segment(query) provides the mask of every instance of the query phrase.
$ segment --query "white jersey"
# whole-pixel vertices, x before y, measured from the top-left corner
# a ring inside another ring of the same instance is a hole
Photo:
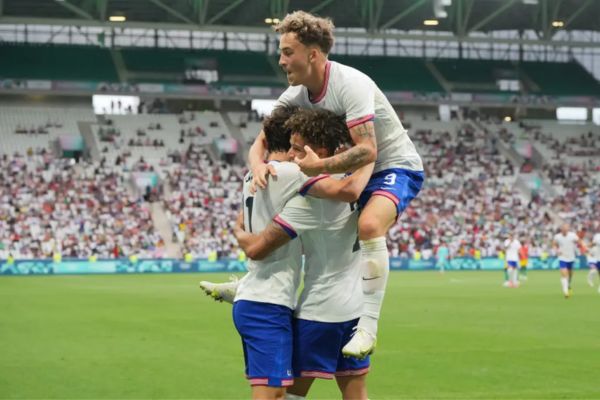
[[[296,301],[296,294],[300,279],[302,252],[300,241],[292,241],[273,252],[266,258],[260,261],[248,260],[248,274],[240,281],[234,301],[247,300],[281,305],[294,309]],[[289,162],[281,162],[271,161],[270,164],[274,166],[277,173],[276,177],[269,177],[269,181],[266,189],[257,191],[254,195],[250,193],[250,188],[252,177],[250,173],[245,176],[243,191],[244,222],[245,230],[254,233],[261,232],[270,223],[275,215],[281,211],[288,200],[295,196],[304,186],[310,184],[315,178],[310,179],[300,171],[296,164]]]
[[[346,115],[347,126],[351,128],[367,121],[373,120],[375,129],[378,155],[375,165],[374,172],[392,168],[401,168],[417,171],[423,171],[422,161],[406,131],[403,127],[395,111],[385,96],[373,81],[365,74],[351,67],[328,60],[326,67],[326,75],[323,91],[315,99],[310,99],[307,88],[302,85],[291,86],[278,98],[278,105],[297,106],[310,109],[314,108],[325,109],[333,112],[338,115]]]
[[[296,196],[285,205],[283,212],[274,219],[293,237],[299,233],[305,256],[304,273],[304,285],[294,317],[313,321],[326,322],[343,322],[352,320],[362,315],[363,300],[361,276],[361,254],[357,241],[357,213],[350,204],[316,198]]]
[[[504,243],[504,247],[506,248],[506,259],[507,261],[511,261],[518,262],[519,260],[519,249],[521,248],[521,244],[519,240],[515,239],[511,240],[507,239]]]
[[[592,242],[592,246],[590,250],[589,256],[588,258],[589,262],[599,262],[600,260],[600,233],[596,233],[593,238]]]
[[[554,236],[554,240],[558,245],[558,260],[566,262],[574,262],[576,255],[576,249],[578,240],[578,236],[573,232],[568,232],[565,236],[560,232]]]

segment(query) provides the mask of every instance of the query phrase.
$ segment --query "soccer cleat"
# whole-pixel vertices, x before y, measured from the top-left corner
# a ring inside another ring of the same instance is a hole
[[[230,278],[230,282],[222,283],[216,283],[205,281],[201,281],[199,284],[200,288],[209,296],[213,298],[214,300],[222,302],[224,301],[228,303],[232,304],[236,294],[237,288],[239,281],[237,277],[233,276]]]
[[[359,327],[354,328],[355,331],[350,341],[344,346],[342,350],[342,354],[346,357],[354,357],[358,359],[363,359],[369,355],[373,353],[376,346],[377,341],[376,336]]]

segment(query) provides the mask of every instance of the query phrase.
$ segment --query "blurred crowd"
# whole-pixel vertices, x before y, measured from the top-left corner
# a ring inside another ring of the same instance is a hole
[[[388,245],[391,257],[433,257],[441,243],[446,244],[452,256],[495,257],[503,248],[504,241],[510,233],[529,246],[531,256],[552,252],[551,243],[561,217],[583,236],[598,232],[600,210],[600,173],[597,162],[568,163],[557,158],[544,165],[542,172],[556,191],[554,196],[542,195],[525,196],[514,187],[519,173],[508,159],[497,151],[496,138],[468,121],[443,132],[421,129],[414,122],[411,136],[424,160],[426,179],[423,190],[388,233]],[[107,258],[123,257],[158,258],[166,256],[164,239],[156,230],[152,217],[153,204],[133,189],[120,155],[114,165],[107,165],[106,160],[96,163],[55,158],[45,149],[33,149],[25,154],[3,155],[0,159],[0,259],[10,254],[16,258],[50,258],[57,253],[65,257],[86,258],[90,257]],[[206,146],[190,144],[186,150],[165,149],[169,162],[153,166],[142,158],[133,165],[131,171],[164,171],[163,191],[151,199],[166,212],[172,242],[178,245],[180,253],[202,258],[211,256],[237,258],[240,251],[232,234],[232,227],[240,208],[243,177],[247,171],[245,167],[215,160],[209,153]],[[571,146],[587,146],[589,154],[599,151],[600,140],[590,134],[562,143],[543,133],[535,132],[535,137],[560,153]],[[501,129],[498,138],[507,143],[514,143],[513,134]],[[101,133],[108,137],[118,136],[118,131],[106,130]]]

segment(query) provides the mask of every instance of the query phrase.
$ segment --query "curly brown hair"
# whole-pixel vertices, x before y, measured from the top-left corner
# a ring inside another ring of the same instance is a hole
[[[290,129],[285,126],[286,121],[298,110],[298,107],[290,106],[277,106],[272,112],[270,116],[266,117],[263,121],[263,129],[267,144],[268,152],[287,152],[290,147],[290,139],[291,133]]]
[[[324,148],[328,151],[328,156],[332,156],[338,148],[344,145],[353,143],[347,126],[344,116],[339,116],[330,111],[321,109],[300,109],[289,118],[284,126],[293,133],[299,134],[304,140],[307,145],[314,149],[319,148]]]
[[[318,17],[304,11],[296,11],[287,15],[280,23],[275,26],[275,31],[281,34],[290,33],[295,33],[299,41],[306,46],[317,45],[324,54],[328,54],[333,46],[334,42],[334,38],[333,34],[334,24],[330,18],[326,18]]]

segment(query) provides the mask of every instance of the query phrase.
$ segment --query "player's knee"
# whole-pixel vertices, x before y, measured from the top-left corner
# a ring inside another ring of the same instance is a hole
[[[369,217],[365,216],[364,219],[362,216],[359,220],[358,228],[359,232],[359,239],[366,240],[385,235],[386,231],[382,225],[380,221],[373,217]]]

